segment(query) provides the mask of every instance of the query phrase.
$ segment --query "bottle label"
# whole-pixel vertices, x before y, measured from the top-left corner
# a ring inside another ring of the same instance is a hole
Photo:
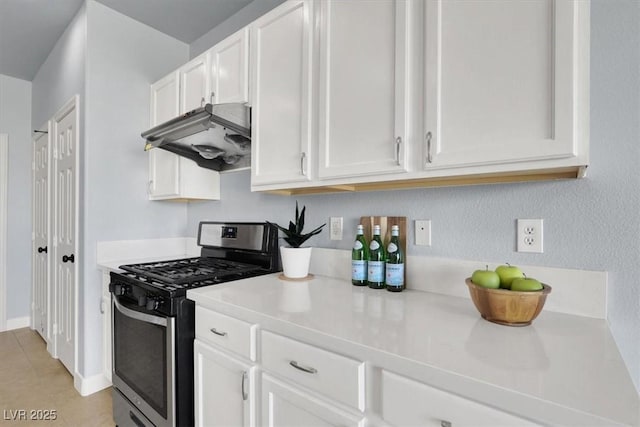
[[[384,262],[380,261],[368,261],[368,281],[373,282],[380,282],[380,283],[384,282]]]
[[[356,240],[353,247],[354,250],[359,250],[363,248],[363,245],[361,241],[357,240]]]
[[[377,250],[380,246],[380,245],[376,240],[372,240],[370,243],[370,249],[373,250]]]
[[[389,262],[386,266],[386,279],[385,283],[389,286],[394,286],[399,287],[404,284],[404,264],[389,264]]]
[[[389,253],[396,252],[398,249],[397,245],[396,245],[393,243],[389,243],[387,250]]]
[[[352,280],[363,281],[367,279],[366,273],[367,271],[367,261],[361,260],[352,260]]]

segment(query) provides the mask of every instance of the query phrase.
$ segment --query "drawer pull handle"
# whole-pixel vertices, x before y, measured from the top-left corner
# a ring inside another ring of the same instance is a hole
[[[219,336],[225,336],[228,334],[225,332],[221,332],[215,329],[216,328],[211,328],[210,331],[215,334]]]
[[[291,362],[289,364],[293,367],[304,372],[312,374],[316,374],[318,372],[315,368],[311,367],[307,367],[300,365],[299,365],[297,361],[290,361]]]

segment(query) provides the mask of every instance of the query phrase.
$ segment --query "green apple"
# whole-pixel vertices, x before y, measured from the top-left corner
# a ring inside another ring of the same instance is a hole
[[[523,273],[518,267],[509,265],[508,263],[505,265],[501,265],[497,267],[495,271],[498,275],[500,279],[500,288],[511,289],[511,285],[514,279],[525,277]]]
[[[517,278],[512,281],[511,286],[511,291],[523,291],[527,292],[534,291],[539,291],[543,289],[543,285],[537,280],[533,278],[529,278],[525,277],[526,278]]]
[[[500,279],[497,273],[493,271],[489,271],[487,266],[485,270],[478,270],[474,271],[471,277],[471,281],[475,284],[486,288],[490,288],[494,289],[499,288],[500,284]]]

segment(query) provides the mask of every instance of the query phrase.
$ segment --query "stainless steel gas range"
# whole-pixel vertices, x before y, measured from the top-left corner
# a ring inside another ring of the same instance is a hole
[[[186,298],[186,290],[279,271],[277,228],[264,223],[214,222],[200,222],[198,233],[198,243],[202,248],[200,257],[120,266],[123,272],[111,273],[110,291],[112,295],[113,389],[114,420],[118,426],[192,426],[194,422],[193,395],[193,377],[194,303]]]

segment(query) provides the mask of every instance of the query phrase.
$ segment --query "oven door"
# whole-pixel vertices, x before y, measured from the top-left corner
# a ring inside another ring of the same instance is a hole
[[[150,313],[143,308],[125,302],[112,294],[113,307],[112,314],[113,370],[112,375],[114,387],[118,389],[134,407],[141,412],[156,426],[175,426],[175,401],[174,397],[175,371],[175,318]],[[117,408],[119,413],[136,413],[124,408]]]

